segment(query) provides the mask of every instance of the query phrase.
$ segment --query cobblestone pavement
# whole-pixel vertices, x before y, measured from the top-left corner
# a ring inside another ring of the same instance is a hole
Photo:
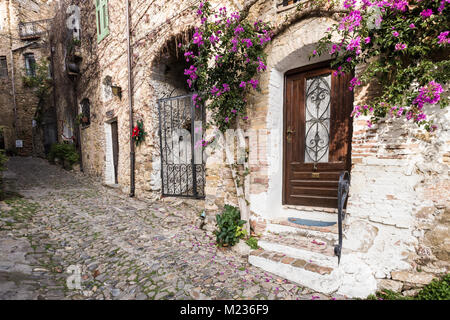
[[[248,260],[229,249],[215,247],[213,234],[195,227],[195,217],[199,214],[187,203],[179,200],[150,202],[129,197],[117,190],[105,187],[98,181],[80,173],[68,172],[42,159],[14,157],[7,164],[8,170],[4,172],[4,179],[8,194],[7,199],[0,203],[0,299],[213,299],[338,299],[313,292],[270,274],[248,264]],[[73,270],[78,266],[81,273],[80,288],[73,288]]]

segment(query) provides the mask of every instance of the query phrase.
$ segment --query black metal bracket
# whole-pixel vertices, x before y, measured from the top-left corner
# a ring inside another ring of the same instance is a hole
[[[334,248],[334,252],[338,259],[338,264],[339,266],[341,256],[343,236],[342,225],[345,218],[345,214],[344,207],[346,200],[348,196],[350,183],[350,175],[348,171],[343,171],[340,175],[339,179],[338,190],[338,223],[339,243]]]

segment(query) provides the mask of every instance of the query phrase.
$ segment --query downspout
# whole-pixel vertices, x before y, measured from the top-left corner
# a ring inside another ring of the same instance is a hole
[[[12,91],[13,101],[14,121],[13,125],[14,129],[14,140],[15,142],[18,138],[17,117],[17,104],[16,100],[15,81],[14,63],[13,46],[13,42],[11,30],[11,12],[10,3],[8,0],[7,8],[8,26],[8,30],[10,38],[10,43],[11,75]]]
[[[12,48],[10,52],[11,64],[11,73],[12,91],[13,99],[14,119],[14,126],[15,140],[17,140],[18,136],[17,114],[16,92],[15,91],[15,82],[14,63],[14,59],[13,52]]]
[[[134,142],[131,138],[133,131],[133,102],[132,97],[133,99],[132,76],[131,56],[130,37],[130,27],[129,4],[129,0],[127,0],[126,5],[127,35],[127,47],[128,69],[128,91],[129,113],[129,120],[130,132],[129,136],[130,142],[130,192],[129,196],[134,198],[135,194],[135,149]]]

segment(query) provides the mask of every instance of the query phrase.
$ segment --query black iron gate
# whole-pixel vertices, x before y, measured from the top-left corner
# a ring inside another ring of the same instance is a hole
[[[204,198],[205,174],[205,168],[203,156],[202,137],[203,139],[203,129],[205,125],[205,111],[203,105],[195,106],[192,100],[193,94],[161,99],[157,100],[159,113],[159,126],[161,161],[162,196],[174,196],[198,198]]]

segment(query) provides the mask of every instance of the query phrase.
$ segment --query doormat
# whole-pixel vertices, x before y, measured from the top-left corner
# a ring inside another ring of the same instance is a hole
[[[307,226],[322,227],[332,226],[336,224],[336,222],[329,222],[312,220],[296,218],[289,217],[291,218],[288,218],[288,221],[294,223],[301,225]]]

